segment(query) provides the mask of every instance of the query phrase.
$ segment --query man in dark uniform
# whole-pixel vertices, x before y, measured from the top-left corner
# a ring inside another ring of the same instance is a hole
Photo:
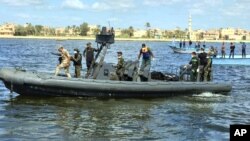
[[[77,48],[75,48],[74,51],[74,56],[71,56],[71,62],[72,60],[75,67],[75,76],[76,78],[80,78],[81,76],[82,62],[82,56]]]
[[[192,57],[189,63],[190,65],[191,63],[191,81],[197,81],[197,77],[198,67],[200,63],[199,59],[196,55],[196,52],[192,52]]]
[[[117,52],[118,60],[118,62],[116,68],[116,73],[119,78],[119,80],[123,80],[124,68],[124,60],[122,56],[122,52]]]
[[[207,54],[204,50],[204,48],[201,48],[201,52],[198,56],[198,57],[200,60],[199,71],[200,77],[200,81],[203,81],[204,79],[204,67],[206,66],[207,60]]]
[[[88,72],[94,60],[94,52],[97,52],[98,50],[94,48],[91,47],[91,43],[89,43],[91,42],[87,43],[87,45],[83,52],[83,55],[86,59],[86,61],[87,70]]]

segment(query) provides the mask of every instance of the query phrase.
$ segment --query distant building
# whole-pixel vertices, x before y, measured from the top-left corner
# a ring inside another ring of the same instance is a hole
[[[116,29],[115,30],[115,36],[117,37],[121,35],[122,34],[121,30],[122,32],[122,29],[118,28]]]
[[[15,25],[10,23],[7,23],[0,26],[0,35],[9,36],[13,36],[15,33]]]
[[[213,29],[209,29],[211,30],[207,30],[207,31],[203,33],[203,38],[206,40],[219,40],[220,34],[219,30]]]
[[[192,27],[192,17],[193,16],[189,15],[188,24],[188,31],[187,35],[189,40],[196,40],[197,38],[196,39],[196,34],[193,32]]]
[[[235,35],[235,29],[233,28],[222,28],[221,30],[221,34],[220,32],[222,39],[228,40],[232,40],[234,35]]]
[[[65,28],[61,28],[63,27],[59,28],[56,28],[55,31],[56,36],[64,36],[65,34]]]
[[[146,30],[138,29],[137,28],[134,32],[134,36],[132,37],[138,38],[145,37],[147,32]]]

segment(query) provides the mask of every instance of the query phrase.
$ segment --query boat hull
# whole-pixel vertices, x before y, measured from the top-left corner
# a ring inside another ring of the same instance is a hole
[[[71,79],[66,78],[62,77],[56,77],[52,75],[40,73],[31,72],[19,71],[12,69],[2,69],[0,72],[0,78],[8,89],[22,95],[57,96],[65,96],[88,97],[117,97],[130,98],[163,97],[179,95],[183,95],[198,94],[204,92],[208,92],[226,94],[231,91],[232,87],[230,83],[219,83],[207,82],[209,83],[201,82],[203,83],[195,82],[141,82],[119,81],[104,80],[82,79],[71,78]]]

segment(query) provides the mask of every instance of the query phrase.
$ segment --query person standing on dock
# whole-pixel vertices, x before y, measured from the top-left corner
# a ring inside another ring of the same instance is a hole
[[[71,78],[71,76],[69,72],[70,60],[70,56],[68,51],[62,47],[61,46],[58,50],[61,55],[62,59],[61,63],[58,65],[57,65],[55,73],[55,76],[57,76],[60,70],[63,69],[65,70],[65,74],[66,74],[68,78]]]
[[[223,41],[221,48],[221,57],[224,58],[225,58],[226,51],[224,50],[226,50],[225,47],[225,43]]]
[[[190,73],[191,77],[191,81],[195,81],[199,80],[197,77],[199,69],[198,71],[198,67],[200,64],[199,58],[197,57],[196,52],[192,52],[191,56],[192,54],[192,57],[189,63],[190,65],[191,63],[191,75]]]
[[[232,58],[234,58],[234,54],[235,46],[231,41],[230,46],[230,53],[229,57],[230,59],[232,55]]]
[[[242,44],[242,58],[246,58],[246,45],[244,41]]]
[[[79,50],[76,48],[74,50],[74,56],[71,57],[71,61],[72,60],[75,67],[75,76],[76,78],[80,78],[81,76],[82,62],[82,55],[81,55]]]

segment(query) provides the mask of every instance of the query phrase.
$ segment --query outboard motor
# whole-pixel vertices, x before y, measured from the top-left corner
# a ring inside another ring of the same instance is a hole
[[[130,61],[126,61],[124,67],[125,68],[124,71],[124,80],[129,81],[136,81],[137,79],[138,73],[137,75],[139,65],[139,61],[138,60],[134,61],[128,60]]]

